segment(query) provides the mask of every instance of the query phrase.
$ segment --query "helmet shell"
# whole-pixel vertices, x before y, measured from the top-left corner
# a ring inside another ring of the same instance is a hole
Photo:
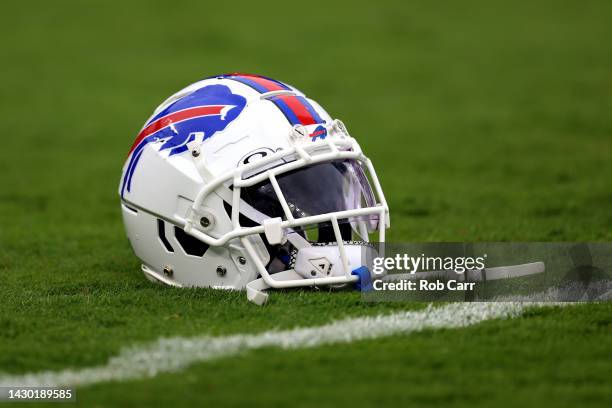
[[[228,74],[205,79],[190,85],[171,96],[157,108],[143,126],[131,148],[125,162],[119,187],[125,229],[133,250],[142,262],[146,277],[176,286],[209,286],[221,288],[241,289],[258,276],[256,269],[238,240],[232,240],[221,246],[209,246],[184,232],[182,223],[202,186],[210,179],[230,172],[238,166],[287,148],[290,144],[289,136],[295,124],[301,124],[312,130],[322,123],[331,123],[331,117],[315,102],[293,87],[268,78],[243,74]],[[227,206],[219,195],[213,194],[206,199],[205,208],[210,214],[207,232],[212,236],[220,236],[233,229]],[[259,236],[249,237],[264,262],[270,261],[264,242]],[[208,170],[204,175],[195,165],[190,146],[196,146]]]

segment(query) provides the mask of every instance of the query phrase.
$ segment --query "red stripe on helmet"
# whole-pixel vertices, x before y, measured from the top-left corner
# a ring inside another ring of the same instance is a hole
[[[318,123],[313,117],[309,111],[298,99],[298,98],[292,95],[279,95],[278,99],[282,100],[293,112],[299,120],[303,125],[310,125]]]
[[[240,77],[248,80],[254,82],[268,91],[266,92],[281,90],[290,90],[289,87],[277,81],[268,78],[253,74],[243,73],[231,73],[226,76],[233,77]]]

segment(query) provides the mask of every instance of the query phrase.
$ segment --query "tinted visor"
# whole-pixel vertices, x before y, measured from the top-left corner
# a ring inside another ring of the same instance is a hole
[[[375,202],[374,196],[366,175],[360,162],[353,160],[338,161],[319,163],[281,174],[277,176],[277,181],[294,218],[298,218],[374,206]],[[279,217],[286,220],[286,215],[269,179],[255,185],[241,188],[241,199],[270,218]]]

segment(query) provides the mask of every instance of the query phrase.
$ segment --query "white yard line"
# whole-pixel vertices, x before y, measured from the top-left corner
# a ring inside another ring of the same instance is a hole
[[[457,328],[469,326],[491,319],[517,317],[528,307],[546,306],[550,303],[492,302],[490,303],[453,303],[438,307],[429,307],[425,309],[370,317],[350,318],[315,327],[268,331],[257,334],[242,334],[214,337],[208,336],[163,338],[151,343],[136,347],[126,348],[103,365],[88,368],[38,372],[21,375],[0,375],[0,386],[81,386],[108,381],[120,381],[152,377],[161,373],[179,371],[195,363],[236,355],[243,352],[264,347],[278,347],[282,349],[292,349],[314,347],[326,344],[351,342],[422,331],[426,329]]]

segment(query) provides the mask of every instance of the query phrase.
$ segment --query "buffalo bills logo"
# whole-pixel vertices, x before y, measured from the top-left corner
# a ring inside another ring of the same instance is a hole
[[[171,104],[148,121],[137,137],[129,152],[129,161],[122,182],[121,193],[122,197],[125,190],[130,191],[132,177],[145,147],[151,143],[156,142],[161,144],[159,151],[169,150],[169,156],[187,151],[187,144],[197,139],[205,140],[213,136],[216,132],[224,130],[242,111],[246,104],[246,99],[238,94],[233,94],[227,86],[221,85],[211,85],[199,89]]]
[[[317,139],[318,138],[322,140],[326,138],[327,136],[327,130],[324,126],[320,125],[309,135],[312,139],[312,141],[316,141]]]

